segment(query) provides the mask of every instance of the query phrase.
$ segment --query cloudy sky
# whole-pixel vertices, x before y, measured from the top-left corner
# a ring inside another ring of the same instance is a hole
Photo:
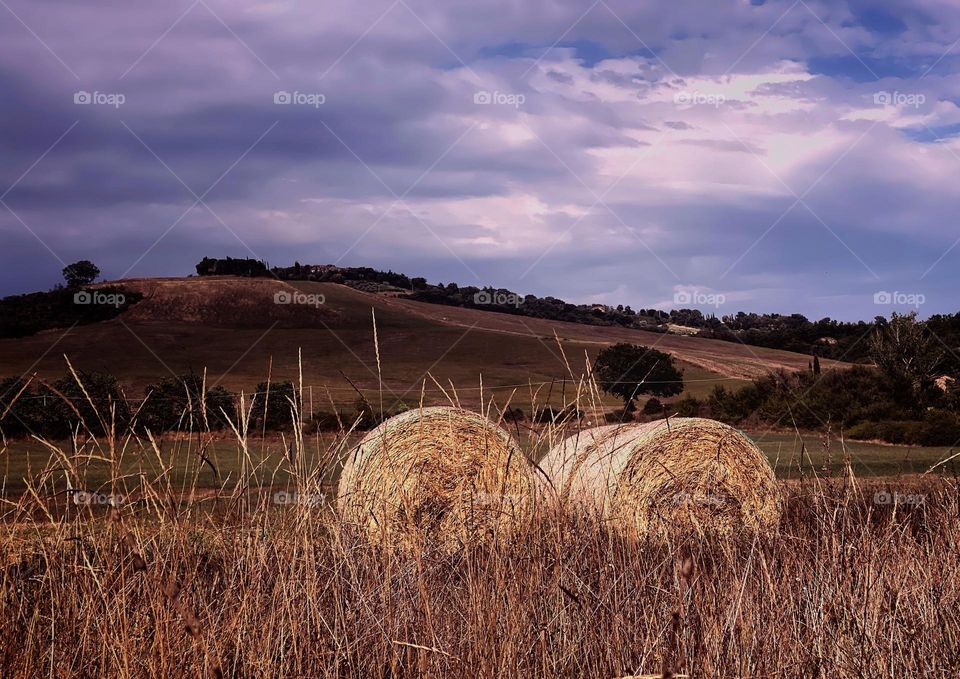
[[[944,0],[719,2],[512,0],[229,1],[0,0],[0,295],[49,288],[65,263],[84,257],[98,262],[106,277],[187,274],[203,255],[255,256],[276,264],[333,262],[397,270],[437,281],[500,286],[582,302],[624,303],[639,307],[698,306],[721,314],[747,309],[864,320],[921,301],[920,314],[958,310],[960,130],[960,5]]]

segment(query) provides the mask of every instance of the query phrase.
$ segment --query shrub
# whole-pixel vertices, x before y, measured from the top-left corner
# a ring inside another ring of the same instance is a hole
[[[346,422],[342,422],[335,413],[324,411],[316,411],[309,420],[309,424],[314,431],[337,431],[344,427],[349,426]]]
[[[523,410],[519,408],[508,407],[503,414],[503,420],[506,422],[521,422],[525,420],[526,416]]]
[[[38,394],[37,390],[23,378],[8,378],[0,382],[0,431],[6,437],[14,438],[28,435],[34,433],[40,433],[46,399]]]
[[[293,418],[292,409],[295,404],[299,411],[300,401],[300,393],[296,386],[290,381],[282,382],[262,382],[257,385],[252,412],[252,421],[254,429],[283,430],[290,429],[293,425]]]
[[[960,440],[960,422],[955,414],[946,410],[932,409],[926,413],[923,423],[923,427],[917,442],[924,446],[956,446]]]
[[[385,410],[382,414],[376,409],[363,397],[358,397],[354,405],[354,409],[351,415],[344,419],[344,425],[348,427],[353,426],[354,422],[359,420],[356,427],[357,430],[362,431],[368,430],[377,426],[387,419],[407,411],[411,408],[404,403],[399,403]]]
[[[863,422],[850,428],[847,434],[853,440],[879,440],[894,444],[911,445],[917,444],[922,435],[924,424],[918,421],[893,420],[880,422]]]
[[[662,402],[655,397],[650,397],[645,403],[642,411],[644,415],[658,415],[662,413],[664,408]]]
[[[696,417],[701,416],[703,408],[702,402],[692,395],[686,397],[674,402],[671,410],[675,412],[677,416],[686,417]]]
[[[539,423],[556,423],[569,420],[577,420],[582,419],[583,415],[581,411],[571,404],[563,408],[555,408],[551,406],[546,406],[536,409],[533,415],[533,421]]]
[[[87,373],[77,372],[77,379],[72,375],[67,375],[53,383],[52,388],[43,385],[38,391],[38,395],[50,404],[43,409],[39,424],[41,435],[54,438],[66,438],[79,427],[83,431],[87,430],[95,436],[104,436],[112,425],[120,434],[130,422],[130,408],[115,376],[97,372]]]
[[[191,373],[176,377],[165,378],[145,389],[145,398],[137,418],[137,424],[144,429],[156,432],[177,430],[194,431],[205,429],[216,430],[225,428],[227,424],[224,413],[231,415],[235,408],[235,396],[221,386],[206,388],[203,376]]]
[[[706,400],[703,410],[711,417],[733,425],[752,420],[773,424],[797,425],[802,428],[820,428],[828,422],[847,428],[864,421],[905,420],[911,414],[898,405],[891,386],[880,371],[870,367],[857,366],[844,370],[835,370],[818,376],[810,372],[790,373],[781,370],[758,379],[736,391],[720,386],[715,387]]]
[[[355,402],[353,412],[345,423],[348,427],[353,426],[356,421],[356,430],[364,431],[375,427],[379,422],[379,418],[370,403],[364,397],[358,397]]]

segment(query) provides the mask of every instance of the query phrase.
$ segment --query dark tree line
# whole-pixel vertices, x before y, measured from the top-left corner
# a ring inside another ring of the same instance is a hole
[[[262,261],[250,258],[213,258],[205,257],[195,266],[198,276],[223,275],[228,275],[248,277],[270,276],[270,272],[266,264]]]
[[[35,436],[51,439],[69,438],[75,433],[101,437],[113,432],[120,434],[131,430],[140,433],[219,431],[240,423],[241,394],[204,380],[204,376],[193,372],[161,379],[147,387],[139,397],[129,397],[115,376],[94,372],[66,375],[52,382],[19,378],[0,379],[0,434],[8,439]],[[290,380],[258,384],[254,392],[243,394],[244,414],[249,415],[248,430],[253,434],[267,431],[292,430],[301,420],[309,430],[334,430],[353,427],[357,430],[366,430],[407,408],[402,404],[383,414],[362,398],[340,412],[319,411],[312,413],[304,412],[299,390]]]

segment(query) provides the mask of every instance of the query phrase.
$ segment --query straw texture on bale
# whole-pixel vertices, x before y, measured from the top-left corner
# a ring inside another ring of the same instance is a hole
[[[531,466],[509,434],[482,415],[452,407],[429,407],[409,411],[388,420],[367,434],[352,452],[341,473],[337,504],[344,519],[361,527],[374,539],[382,537],[405,542],[429,539],[447,543],[474,539],[483,535],[496,535],[509,528],[529,511],[532,481]]]
[[[677,531],[734,533],[769,531],[776,527],[782,514],[783,505],[773,472],[762,452],[746,435],[720,422],[698,418],[674,418],[643,424],[613,425],[584,430],[566,439],[552,449],[540,464],[562,505],[569,510],[590,512],[619,527],[636,530],[638,535],[671,533]]]

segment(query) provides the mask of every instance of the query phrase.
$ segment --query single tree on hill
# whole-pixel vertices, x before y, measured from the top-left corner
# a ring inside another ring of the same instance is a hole
[[[893,312],[891,319],[876,329],[869,342],[870,355],[876,364],[887,376],[899,394],[910,399],[910,404],[918,409],[923,406],[925,393],[931,388],[943,364],[944,353],[941,349],[941,344],[925,324],[917,320],[916,311],[903,315]]]
[[[677,368],[671,355],[652,348],[625,343],[621,343],[602,350],[598,355],[593,366],[596,379],[605,392],[623,398],[626,410],[634,410],[634,400],[641,394],[648,394],[660,397],[679,395],[683,390],[683,372]]]
[[[99,268],[89,260],[80,260],[67,266],[61,271],[68,287],[72,289],[91,284],[101,273]]]

